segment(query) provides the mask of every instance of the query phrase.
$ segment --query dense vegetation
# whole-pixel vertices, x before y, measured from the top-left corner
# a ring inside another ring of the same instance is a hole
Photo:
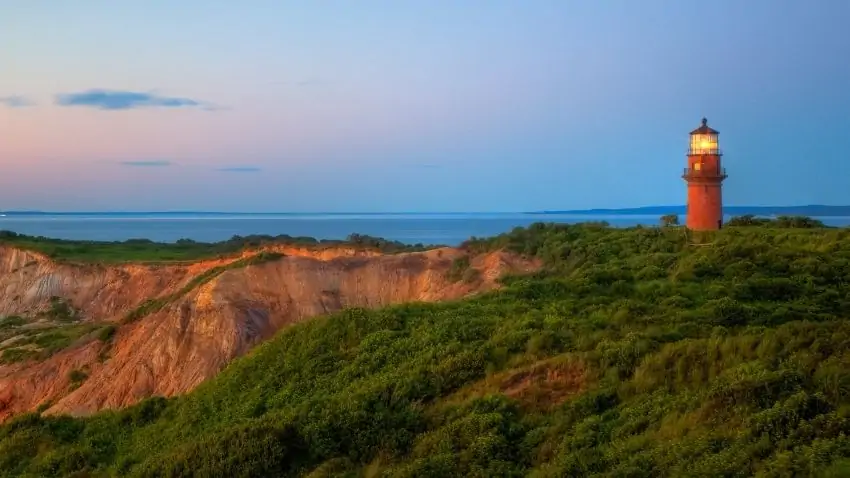
[[[731,218],[726,225],[727,227],[746,226],[756,226],[778,228],[822,228],[826,227],[822,221],[804,216],[779,216],[775,219],[764,218],[751,215],[744,215]]]
[[[539,224],[494,238],[468,242],[471,251],[503,247],[542,258],[548,267],[532,277],[509,277],[503,290],[468,300],[433,305],[413,304],[375,311],[349,310],[288,328],[186,396],[168,400],[153,398],[126,410],[84,418],[21,416],[0,428],[0,473],[10,476],[470,476],[601,476],[634,477],[732,476],[847,476],[850,471],[850,234],[850,230],[817,228],[730,227],[697,240],[675,227],[617,229],[591,224],[568,226]]]
[[[243,250],[273,244],[280,244],[319,247],[350,246],[376,250],[386,253],[395,253],[422,250],[432,246],[425,246],[421,244],[409,245],[396,241],[359,234],[350,234],[346,240],[320,240],[310,237],[294,237],[286,235],[271,236],[265,235],[235,236],[228,240],[214,243],[197,242],[189,239],[181,239],[173,243],[162,243],[144,239],[132,239],[112,242],[67,240],[23,235],[8,231],[0,231],[0,243],[43,253],[57,261],[102,262],[106,263],[125,262],[150,262],[189,261],[227,256],[237,253]]]

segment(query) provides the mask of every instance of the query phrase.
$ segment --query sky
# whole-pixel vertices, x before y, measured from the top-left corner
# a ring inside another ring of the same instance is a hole
[[[525,211],[683,204],[687,188],[681,177],[690,132],[704,116],[718,130],[729,177],[723,185],[726,205],[850,204],[850,28],[850,2],[843,0],[674,0],[510,0],[376,0],[305,2],[208,0],[82,1],[77,2],[0,0],[0,210],[92,211],[401,212]]]

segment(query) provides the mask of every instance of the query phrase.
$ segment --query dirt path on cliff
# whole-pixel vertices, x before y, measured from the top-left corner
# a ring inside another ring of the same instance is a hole
[[[390,255],[359,249],[341,247],[318,249],[303,247],[274,246],[224,259],[197,262],[192,264],[131,265],[60,264],[36,253],[0,246],[0,316],[29,316],[51,310],[59,298],[77,313],[80,324],[115,324],[111,333],[78,337],[72,345],[41,360],[0,364],[0,422],[18,413],[41,409],[48,413],[89,414],[103,409],[127,406],[154,395],[171,396],[189,391],[224,368],[228,363],[289,324],[348,307],[379,307],[407,302],[455,299],[496,288],[499,276],[536,270],[540,264],[500,251],[469,258],[468,267],[464,252],[453,248]],[[259,252],[283,254],[252,263]]]

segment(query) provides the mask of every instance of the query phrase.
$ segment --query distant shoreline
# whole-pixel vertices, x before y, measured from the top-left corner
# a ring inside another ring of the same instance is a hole
[[[526,215],[576,215],[599,216],[622,215],[640,215],[645,216],[671,214],[686,215],[686,208],[683,204],[671,206],[649,206],[632,208],[523,211],[467,212],[232,212],[210,211],[42,211],[0,211],[0,216],[10,217],[21,216],[121,216],[128,217],[151,216],[222,216],[226,217],[241,216],[286,216],[293,217],[322,215],[323,216],[368,216],[381,217],[442,215],[446,216],[497,215],[509,214]],[[835,206],[829,205],[804,205],[802,206],[724,206],[724,215],[749,215],[764,216],[795,215],[817,217],[850,217],[850,205]]]
[[[742,216],[740,215],[771,216],[787,215],[796,216],[825,217],[845,217],[850,216],[850,206],[812,205],[802,206],[728,206],[723,208],[724,215]],[[652,206],[633,208],[611,209],[565,210],[549,210],[532,212],[534,214],[546,214],[553,215],[558,214],[603,216],[608,215],[645,215],[686,214],[686,206]]]

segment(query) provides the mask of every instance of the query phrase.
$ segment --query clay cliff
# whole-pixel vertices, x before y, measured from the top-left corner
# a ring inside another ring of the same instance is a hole
[[[421,252],[386,255],[366,250],[342,247],[319,249],[280,246],[247,252],[238,257],[185,264],[153,265],[131,264],[126,265],[62,264],[36,253],[0,245],[0,317],[21,316],[27,320],[0,337],[0,350],[41,327],[54,335],[74,326],[79,335],[67,346],[48,355],[0,364],[0,422],[24,411],[41,410],[49,414],[85,415],[104,409],[127,406],[151,396],[171,396],[187,392],[225,367],[227,363],[289,324],[348,307],[376,307],[413,301],[435,301],[459,298],[498,287],[496,280],[506,272],[529,272],[539,267],[536,263],[499,251],[468,258],[468,266],[458,278],[458,263],[465,263],[465,252],[450,247]],[[66,304],[74,316],[57,321],[43,318],[57,303]],[[259,252],[283,254],[252,262]]]

